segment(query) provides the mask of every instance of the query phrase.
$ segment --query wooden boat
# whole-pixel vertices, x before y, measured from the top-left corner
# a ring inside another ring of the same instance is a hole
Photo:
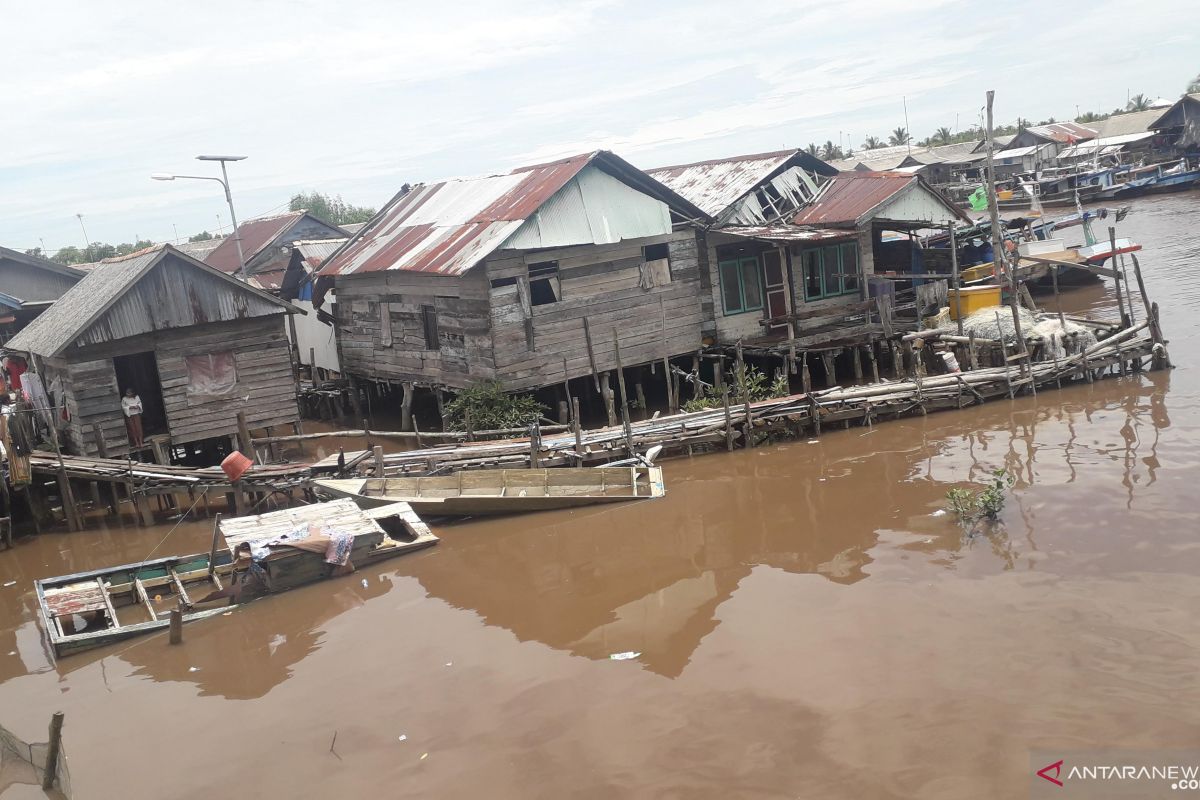
[[[352,498],[365,507],[394,502],[407,502],[419,513],[427,515],[479,515],[518,513],[660,497],[665,493],[661,468],[653,466],[533,469],[489,469],[462,471],[449,476],[314,480],[313,487],[321,495]]]
[[[167,557],[35,581],[41,616],[55,654],[62,656],[167,628],[171,609],[182,606],[184,622],[223,614],[228,606],[352,571],[326,563],[325,550],[330,540],[309,526],[317,526],[353,536],[348,564],[359,567],[436,544],[438,540],[407,503],[392,503],[365,511],[348,499],[257,515],[219,520],[214,531],[213,547],[209,553]],[[298,529],[310,531],[308,536],[295,542],[261,545]],[[257,561],[248,556],[252,545],[268,553]]]

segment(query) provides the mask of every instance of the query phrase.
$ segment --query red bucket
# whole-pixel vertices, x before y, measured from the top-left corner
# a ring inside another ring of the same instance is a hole
[[[235,482],[241,478],[244,474],[253,464],[253,460],[244,455],[239,451],[234,451],[221,462],[221,467],[231,482]]]

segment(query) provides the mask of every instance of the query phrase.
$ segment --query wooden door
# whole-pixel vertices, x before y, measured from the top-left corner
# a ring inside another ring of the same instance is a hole
[[[787,285],[780,251],[776,249],[762,252],[765,297],[764,310],[764,319],[770,319],[784,316],[789,313]],[[785,323],[780,323],[767,326],[767,333],[771,335],[785,333],[789,326]]]

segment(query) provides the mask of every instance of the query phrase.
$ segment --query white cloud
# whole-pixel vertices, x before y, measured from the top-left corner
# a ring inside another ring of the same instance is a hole
[[[485,2],[425,3],[367,0],[343,8],[308,0],[168,4],[125,0],[119,5],[77,2],[66,15],[56,4],[5,4],[5,47],[0,50],[0,242],[15,246],[78,244],[77,212],[84,213],[93,238],[114,241],[207,229],[226,211],[218,187],[198,182],[152,183],[149,172],[210,169],[191,159],[199,152],[222,150],[250,155],[231,175],[241,217],[275,209],[299,188],[341,193],[352,203],[381,204],[402,182],[490,171],[602,145],[647,165],[847,138],[853,143],[903,124],[902,96],[907,98],[910,127],[919,136],[940,125],[971,124],[987,87],[999,90],[999,118],[1067,116],[1075,106],[1109,108],[1123,102],[1126,89],[1171,97],[1195,71],[1186,47],[1160,48],[1154,31],[1122,25],[1126,7],[1104,0],[1070,22],[1072,38],[1090,46],[1062,48],[1062,27],[1045,23],[1046,6],[1023,0],[985,12],[963,0],[936,0],[915,6],[874,0],[736,6],[725,2]],[[1172,36],[1195,42],[1195,11],[1185,0],[1159,0],[1153,16],[1173,20]],[[1106,54],[1154,54],[1114,64]]]

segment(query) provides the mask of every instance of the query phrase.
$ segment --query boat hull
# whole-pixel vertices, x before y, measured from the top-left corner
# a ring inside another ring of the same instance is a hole
[[[598,468],[564,468],[548,470],[479,470],[461,473],[464,486],[457,488],[458,476],[443,477],[330,480],[315,480],[312,487],[324,496],[354,499],[363,509],[396,502],[408,503],[418,514],[426,516],[467,516],[496,515],[564,509],[661,497],[665,491],[660,467],[602,467]],[[613,478],[606,487],[601,479],[606,473]]]

